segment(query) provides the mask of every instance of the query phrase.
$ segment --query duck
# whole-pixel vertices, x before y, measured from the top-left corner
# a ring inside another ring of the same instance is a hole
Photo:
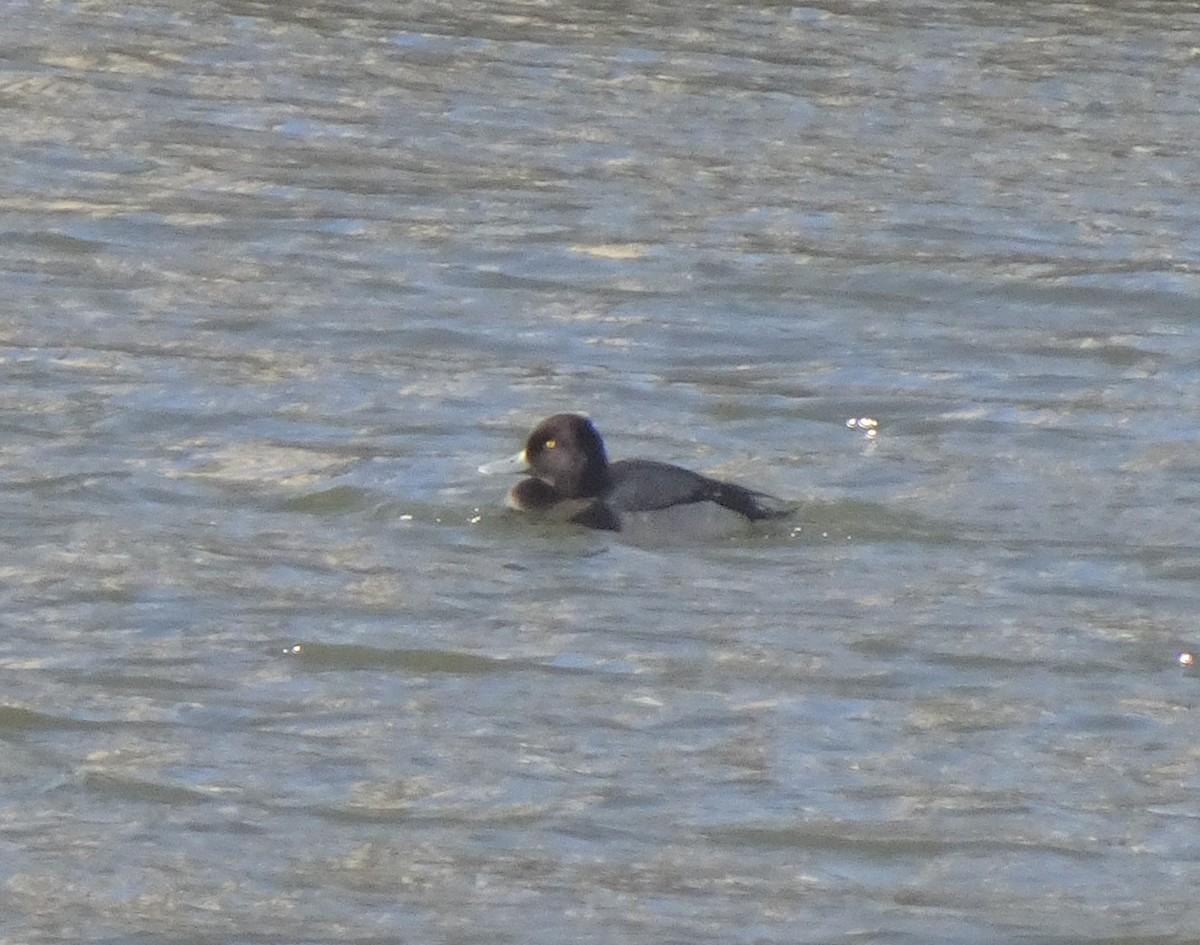
[[[529,475],[510,489],[505,502],[511,509],[598,530],[622,532],[634,523],[653,526],[669,512],[677,522],[682,511],[689,517],[718,515],[744,524],[785,517],[794,509],[776,497],[734,483],[711,478],[676,465],[653,459],[624,459],[609,463],[603,440],[589,417],[578,413],[559,413],[540,421],[529,435],[522,450],[516,456],[479,466],[482,474],[523,471]]]

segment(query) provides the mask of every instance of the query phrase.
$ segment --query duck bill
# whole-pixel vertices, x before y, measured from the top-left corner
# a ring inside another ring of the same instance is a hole
[[[508,473],[520,473],[528,470],[528,463],[526,454],[524,450],[515,455],[478,466],[478,472],[484,475],[490,475]]]

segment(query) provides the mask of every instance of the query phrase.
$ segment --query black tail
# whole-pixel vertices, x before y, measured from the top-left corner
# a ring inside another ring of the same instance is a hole
[[[717,481],[713,483],[711,493],[707,498],[754,521],[781,518],[791,514],[794,507],[773,496],[745,488],[734,484]]]

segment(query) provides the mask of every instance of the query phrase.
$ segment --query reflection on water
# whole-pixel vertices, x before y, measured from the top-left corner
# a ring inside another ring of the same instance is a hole
[[[162,939],[713,942],[1175,939],[1197,886],[1195,674],[1179,654],[1194,652],[1196,367],[1197,16],[1180,4],[665,6],[404,5],[363,2],[11,6],[0,89],[7,147],[0,398],[3,565],[3,934],[15,941]],[[643,547],[529,522],[500,508],[507,483],[475,477],[480,461],[509,451],[536,419],[566,408],[591,412],[615,456],[655,455],[799,501],[793,521],[715,544]]]

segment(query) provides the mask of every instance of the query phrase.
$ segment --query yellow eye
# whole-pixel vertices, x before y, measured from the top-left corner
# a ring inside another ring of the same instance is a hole
[[[549,439],[544,442],[544,447],[547,449],[554,449],[557,444],[555,439]]]

